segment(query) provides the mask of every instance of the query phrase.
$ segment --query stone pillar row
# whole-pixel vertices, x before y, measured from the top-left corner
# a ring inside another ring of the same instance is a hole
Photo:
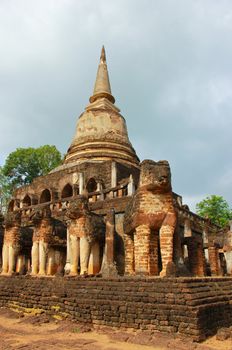
[[[114,218],[114,213],[107,216],[106,245],[104,251],[104,258],[100,257],[100,242],[97,237],[94,237],[94,233],[89,234],[88,230],[93,230],[95,223],[90,221],[93,219],[103,221],[103,219],[95,216],[91,217],[87,216],[78,217],[68,221],[67,230],[67,248],[65,272],[74,275],[98,274],[101,269],[101,260],[104,260],[106,265],[113,263]],[[53,275],[54,267],[54,254],[51,253],[52,249],[52,236],[54,227],[53,223],[53,219],[50,214],[37,215],[32,219],[34,224],[33,242],[31,252],[31,275],[36,276]],[[2,252],[2,274],[10,275],[16,272],[16,262],[18,266],[17,271],[23,267],[26,263],[24,258],[20,251],[22,247],[20,245],[20,231],[21,223],[20,222],[13,222],[5,227],[4,240]],[[105,235],[104,230],[101,235]]]

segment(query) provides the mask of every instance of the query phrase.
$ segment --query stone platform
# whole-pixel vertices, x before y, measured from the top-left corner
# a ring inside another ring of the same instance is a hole
[[[218,328],[232,325],[232,277],[218,278],[129,278],[106,279],[98,278],[80,278],[75,277],[35,278],[27,276],[20,276],[6,277],[0,276],[0,306],[8,307],[26,312],[36,308],[36,312],[45,312],[60,318],[69,318],[79,321],[96,325],[157,331],[175,333],[190,337],[195,341],[199,341],[216,332]]]

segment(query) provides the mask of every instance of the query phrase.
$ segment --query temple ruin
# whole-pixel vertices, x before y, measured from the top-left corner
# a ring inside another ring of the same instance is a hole
[[[93,93],[85,110],[78,119],[75,134],[62,165],[54,169],[48,175],[35,178],[31,184],[17,189],[9,203],[8,210],[4,216],[0,213],[0,307],[8,307],[25,312],[32,309],[51,315],[68,318],[98,326],[108,326],[177,333],[190,337],[194,340],[201,341],[221,327],[232,326],[232,228],[223,231],[207,219],[202,218],[189,210],[188,206],[183,204],[181,196],[173,192],[171,182],[171,173],[168,161],[140,160],[130,142],[125,120],[116,106],[111,90],[106,62],[105,50],[103,46]]]
[[[210,276],[230,274],[232,267],[230,261],[230,241],[226,244],[218,242],[217,235],[219,228],[206,219],[200,217],[189,210],[188,206],[182,204],[182,197],[172,191],[170,166],[167,161],[156,161],[148,160],[140,161],[129,139],[125,120],[115,102],[111,90],[104,47],[103,46],[93,93],[85,110],[78,119],[75,134],[62,165],[51,171],[48,175],[36,178],[31,184],[17,189],[9,204],[8,213],[0,218],[0,247],[2,258],[0,265],[2,275],[23,274],[30,274],[34,276],[55,275],[101,275],[106,277],[128,275],[183,276]]]

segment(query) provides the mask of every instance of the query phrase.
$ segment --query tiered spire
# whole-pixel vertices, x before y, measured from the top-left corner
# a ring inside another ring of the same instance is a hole
[[[106,61],[105,49],[103,45],[102,49],[93,94],[90,98],[90,103],[85,109],[78,120],[74,137],[65,158],[64,164],[76,162],[77,164],[86,161],[101,162],[109,160],[116,161],[138,167],[139,163],[139,160],[129,140],[127,131],[126,122],[119,110],[114,104],[115,100],[111,93],[109,78]]]
[[[114,104],[115,100],[111,93],[111,89],[109,80],[109,76],[106,62],[106,58],[105,49],[103,45],[101,52],[100,61],[98,68],[95,84],[93,94],[90,98],[90,103],[91,103],[101,98],[105,98],[112,102]]]

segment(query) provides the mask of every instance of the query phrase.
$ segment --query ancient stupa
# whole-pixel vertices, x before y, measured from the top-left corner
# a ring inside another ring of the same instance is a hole
[[[111,91],[104,46],[101,53],[94,90],[87,106],[78,119],[75,133],[62,165],[56,168],[47,175],[35,179],[30,185],[18,188],[9,204],[8,212],[5,218],[0,220],[0,240],[2,255],[2,274],[22,273],[30,273],[34,276],[39,275],[69,274],[74,275],[83,274],[122,275],[126,274],[153,275],[176,275],[203,276],[207,274],[219,275],[222,269],[219,263],[219,246],[207,241],[208,232],[216,232],[218,228],[190,211],[187,206],[183,206],[181,196],[172,192],[170,167],[167,161],[156,162],[151,160],[140,161],[129,140],[125,119],[115,105],[115,99]]]

